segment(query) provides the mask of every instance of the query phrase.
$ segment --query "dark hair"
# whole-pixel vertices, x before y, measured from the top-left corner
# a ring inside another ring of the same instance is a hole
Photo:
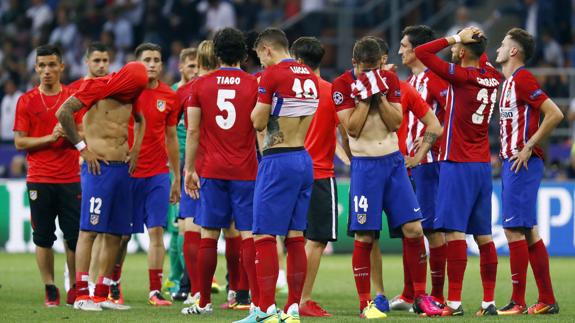
[[[261,63],[254,48],[255,47],[255,43],[259,35],[257,31],[252,30],[245,33],[245,38],[247,49],[247,55],[248,59],[251,59],[256,66],[257,66],[261,65]]]
[[[528,62],[533,56],[535,48],[535,42],[533,36],[523,29],[519,28],[513,28],[506,33],[513,40],[519,44],[523,53],[524,62]]]
[[[88,58],[93,52],[97,51],[104,52],[108,52],[109,50],[108,45],[107,47],[104,43],[98,42],[91,42],[88,47],[86,51],[85,57]]]
[[[366,38],[368,38],[372,39],[376,41],[380,48],[382,56],[383,55],[387,55],[389,52],[389,46],[387,42],[382,38],[377,36],[366,36]]]
[[[145,42],[147,43],[143,43],[137,46],[135,50],[135,57],[139,59],[143,52],[146,51],[157,51],[161,53],[161,46],[158,45],[153,43]]]
[[[434,31],[429,27],[425,25],[417,25],[415,26],[409,26],[404,29],[402,33],[402,37],[407,36],[413,48],[415,48],[421,45],[429,42],[435,40],[436,36]]]
[[[381,49],[377,41],[371,37],[367,36],[360,39],[355,42],[353,49],[353,57],[358,64],[364,64],[368,65],[372,67],[378,66],[381,62]]]
[[[51,44],[45,44],[47,45],[42,45],[37,47],[36,50],[36,58],[42,56],[48,56],[53,55],[57,56],[59,62],[62,62],[62,53],[59,47]]]
[[[245,59],[246,55],[246,46],[243,33],[237,29],[228,27],[218,31],[213,38],[215,55],[225,64],[229,65],[233,65],[238,63]]]
[[[286,35],[283,30],[276,28],[267,28],[259,34],[254,44],[254,49],[263,44],[264,43],[268,44],[275,48],[281,49],[288,50],[289,46],[289,42]]]
[[[472,43],[462,44],[465,48],[469,50],[473,56],[477,59],[479,59],[484,52],[485,52],[487,44],[487,40],[486,36],[482,36],[474,35],[473,38],[474,39],[479,41]],[[457,33],[458,34],[464,29],[459,29]]]
[[[309,66],[312,70],[316,70],[320,65],[322,59],[325,53],[325,51],[321,43],[317,38],[313,37],[300,37],[292,43],[291,50],[292,55],[297,59],[302,59],[304,64]]]
[[[194,59],[197,58],[197,49],[192,47],[188,48],[182,49],[179,55],[179,59],[180,63],[182,63],[188,58]]]

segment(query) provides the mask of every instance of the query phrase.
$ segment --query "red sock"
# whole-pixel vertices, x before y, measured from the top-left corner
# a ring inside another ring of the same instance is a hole
[[[112,273],[112,278],[114,281],[115,282],[119,282],[121,277],[122,268],[122,264],[121,263],[114,265],[113,275]]]
[[[430,255],[429,260],[430,266],[432,287],[431,296],[435,297],[443,302],[444,300],[444,295],[443,293],[445,276],[446,258],[446,254],[447,248],[446,244],[442,244],[444,245],[434,248],[430,248]]]
[[[249,284],[249,288],[251,293],[252,302],[255,306],[259,306],[259,291],[257,279],[255,259],[256,253],[255,246],[253,238],[249,238],[242,241],[242,263],[246,273],[248,277]]]
[[[184,244],[183,248],[184,258],[186,268],[191,285],[191,290],[192,296],[199,292],[200,286],[200,276],[199,271],[197,265],[197,256],[199,248],[201,237],[199,232],[186,231],[184,235]]]
[[[479,246],[480,254],[480,270],[482,283],[484,292],[483,301],[486,302],[490,302],[494,301],[494,293],[496,282],[498,260],[495,246],[492,240],[491,242]]]
[[[413,282],[414,296],[417,297],[426,293],[427,258],[423,236],[418,238],[404,238],[405,242],[406,257],[407,259],[410,275]]]
[[[200,248],[198,252],[198,262],[200,278],[200,307],[205,307],[209,303],[211,303],[211,287],[212,279],[216,269],[217,263],[217,239],[202,238],[200,244]]]
[[[550,276],[549,263],[549,256],[542,240],[540,240],[529,247],[529,259],[538,288],[539,293],[539,297],[538,301],[547,304],[555,304],[556,300],[554,294]]]
[[[294,303],[299,305],[301,298],[302,291],[307,269],[307,259],[305,249],[305,237],[293,237],[284,239],[287,252],[286,265],[287,263],[287,269],[288,297],[284,310],[287,313],[289,306]]]
[[[238,286],[238,290],[241,291],[249,291],[249,279],[243,263],[244,262],[243,257],[243,249],[241,249],[240,250],[240,255],[239,274],[240,274]],[[243,244],[242,243],[242,248],[243,248]]]
[[[240,259],[241,239],[241,235],[233,238],[226,238],[226,245],[225,254],[227,266],[228,273],[229,287],[230,290],[237,291],[239,290],[240,276]]]
[[[255,259],[255,265],[257,277],[257,282],[260,292],[258,301],[261,310],[265,312],[270,306],[275,304],[275,292],[277,280],[279,272],[279,264],[277,252],[276,239],[275,237],[266,237],[255,241],[255,246],[256,252]]]
[[[89,294],[89,286],[88,282],[89,278],[89,273],[87,272],[76,272],[76,279],[75,277],[76,283],[76,295],[77,297],[82,296],[88,296]]]
[[[413,280],[412,282],[409,266],[407,259],[408,258],[407,253],[407,249],[405,245],[406,243],[404,239],[402,239],[402,246],[403,244],[402,253],[403,270],[404,278],[404,287],[401,295],[405,301],[412,303],[414,299]]]
[[[461,293],[465,270],[467,262],[467,245],[465,240],[455,240],[447,242],[447,258],[446,260],[447,264],[448,286],[448,301],[461,301]]]
[[[370,290],[370,256],[372,245],[372,243],[368,243],[355,240],[354,243],[354,247],[352,257],[352,268],[360,302],[360,311],[363,310],[371,299]]]
[[[509,243],[509,254],[511,273],[511,277],[513,290],[511,300],[517,304],[522,306],[526,305],[525,301],[526,281],[527,270],[529,262],[529,248],[526,240],[521,240]]]
[[[110,277],[98,276],[98,281],[95,287],[94,294],[95,297],[104,298],[108,298],[109,293],[110,289],[109,288],[112,281]]]
[[[163,273],[163,269],[149,269],[149,285],[150,291],[161,291]]]

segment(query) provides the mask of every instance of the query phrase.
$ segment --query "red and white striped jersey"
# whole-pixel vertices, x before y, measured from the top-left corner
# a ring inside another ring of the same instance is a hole
[[[412,75],[408,80],[409,85],[416,89],[425,102],[429,105],[430,109],[434,112],[440,123],[443,127],[446,97],[449,84],[429,69],[428,68],[416,75]],[[414,141],[425,133],[425,126],[413,113],[409,113],[407,123],[408,130],[406,141],[408,155],[414,156],[416,152],[412,150]],[[437,161],[442,140],[438,139],[432,148],[422,160],[421,164]]]
[[[503,83],[503,91],[500,100],[500,133],[501,147],[500,156],[504,159],[510,158],[520,152],[531,136],[538,130],[541,111],[540,107],[548,97],[541,89],[540,86],[533,75],[523,67],[520,67]],[[533,149],[534,154],[542,158],[544,153],[538,146]]]

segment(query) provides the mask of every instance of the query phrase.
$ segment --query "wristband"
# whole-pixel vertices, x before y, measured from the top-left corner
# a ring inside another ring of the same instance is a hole
[[[74,145],[78,151],[80,151],[84,150],[87,146],[84,140],[81,141]]]
[[[456,35],[451,36],[454,38],[454,39],[456,43],[461,43],[461,38],[460,36],[456,34]]]

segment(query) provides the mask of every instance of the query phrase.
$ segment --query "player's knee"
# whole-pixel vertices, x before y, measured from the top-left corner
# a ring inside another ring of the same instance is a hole
[[[68,249],[75,253],[76,249],[76,248],[78,240],[77,238],[72,238],[74,239],[69,239],[65,240],[65,242],[68,247]]]
[[[33,235],[33,241],[36,246],[44,248],[52,248],[53,245],[57,238],[56,237],[53,233],[51,234],[42,233],[34,232]]]
[[[505,235],[509,243],[525,239],[526,237],[525,231],[523,230],[511,228],[512,229],[506,228],[504,230]]]
[[[372,243],[374,240],[374,233],[371,231],[358,231],[356,232],[355,233],[355,240],[358,241],[366,243]]]
[[[423,236],[423,230],[419,221],[413,221],[415,222],[410,222],[403,225],[402,228],[403,235],[407,238],[418,238]]]

